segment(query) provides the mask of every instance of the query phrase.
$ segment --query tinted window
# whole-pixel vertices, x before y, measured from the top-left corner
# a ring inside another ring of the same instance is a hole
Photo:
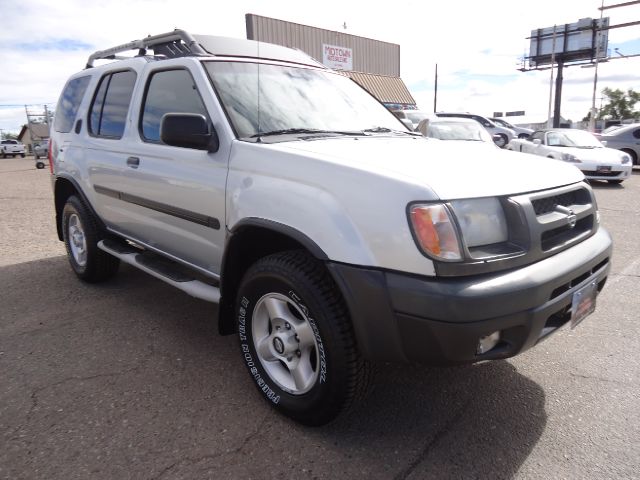
[[[185,70],[160,71],[152,75],[145,98],[141,123],[142,136],[147,140],[160,142],[160,123],[163,115],[167,113],[189,113],[200,114],[208,118],[205,107],[189,72]]]
[[[124,71],[114,73],[103,77],[89,114],[90,132],[95,135],[113,138],[120,138],[124,132],[127,115],[132,94],[136,79],[136,74],[132,71]]]
[[[542,141],[544,136],[544,132],[537,131],[530,136],[530,140],[538,139]]]
[[[104,99],[111,75],[107,75],[102,78],[97,92],[90,108],[89,117],[89,131],[91,134],[98,135],[100,127],[100,121]]]
[[[56,109],[54,128],[57,132],[66,133],[71,131],[77,112],[90,80],[90,76],[84,76],[72,80],[68,82],[64,89]]]
[[[634,138],[639,139],[640,139],[640,129],[635,129],[637,130],[634,130],[632,134]]]

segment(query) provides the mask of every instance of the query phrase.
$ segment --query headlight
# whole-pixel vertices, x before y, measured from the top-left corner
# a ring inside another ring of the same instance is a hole
[[[575,163],[582,163],[576,156],[568,153],[562,153],[562,160],[565,161]]]
[[[446,206],[442,204],[431,204],[427,205],[415,205],[410,208],[410,218],[415,238],[417,242],[423,251],[430,256],[443,260],[455,261],[462,259],[457,232],[452,220],[451,214]]]
[[[508,236],[507,226],[503,209],[497,198],[478,198],[480,199],[462,200],[455,200],[450,202],[455,214],[467,247],[473,247],[477,246],[503,242],[507,241]]]
[[[508,240],[508,229],[503,209],[497,198],[478,198],[480,199],[456,200],[450,202],[451,210],[447,205],[439,204],[413,205],[410,209],[410,219],[415,238],[419,246],[426,254],[439,260],[452,261],[462,260],[461,238],[468,248],[504,242]]]
[[[622,155],[622,158],[621,163],[624,165],[629,163],[630,161],[630,157],[627,155]]]

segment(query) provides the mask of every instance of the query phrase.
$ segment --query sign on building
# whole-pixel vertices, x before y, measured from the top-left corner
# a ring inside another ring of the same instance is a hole
[[[322,63],[326,66],[333,69],[350,71],[353,70],[353,53],[352,49],[328,44],[322,44],[323,52]]]

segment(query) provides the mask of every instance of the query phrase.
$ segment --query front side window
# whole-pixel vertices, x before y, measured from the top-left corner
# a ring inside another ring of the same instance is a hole
[[[538,131],[536,132],[535,132],[531,135],[530,140],[532,141],[536,139],[540,140],[542,143],[542,141],[544,137],[544,132]]]
[[[145,140],[153,142],[160,142],[160,128],[163,115],[167,113],[189,113],[200,114],[208,118],[208,114],[191,75],[187,70],[176,70],[160,71],[152,75],[149,81],[143,107],[140,126],[142,135]]]
[[[121,138],[124,132],[129,107],[136,79],[136,73],[132,71],[122,71],[106,75],[102,78],[96,94],[89,112],[89,130],[93,135],[97,136],[113,138]]]
[[[91,77],[87,75],[82,77],[76,78],[69,81],[65,87],[56,107],[56,112],[54,126],[55,131],[62,133],[67,133],[71,131],[76,115],[89,83]]]
[[[247,140],[260,134],[291,130],[315,130],[327,132],[351,132],[372,129],[406,130],[393,114],[349,78],[332,72],[307,68],[236,62],[203,62],[238,137]]]

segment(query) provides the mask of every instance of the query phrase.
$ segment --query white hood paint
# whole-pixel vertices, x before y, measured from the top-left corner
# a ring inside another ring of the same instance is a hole
[[[408,183],[427,186],[442,200],[518,194],[561,186],[581,181],[585,178],[578,168],[570,164],[546,158],[491,148],[471,142],[467,144],[458,144],[419,137],[395,137],[373,136],[323,139],[288,142],[273,144],[268,147],[292,153],[298,152],[306,156],[310,155],[328,162],[337,163],[376,174],[406,179]]]

